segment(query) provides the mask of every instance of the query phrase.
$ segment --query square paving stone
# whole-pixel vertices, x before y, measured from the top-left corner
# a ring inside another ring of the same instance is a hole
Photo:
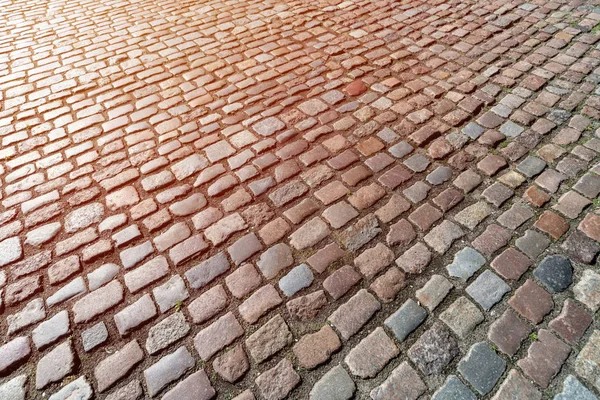
[[[509,373],[508,376],[501,385],[495,396],[492,398],[495,400],[542,400],[542,394],[537,389],[533,383],[521,375],[516,369],[512,369]]]
[[[550,244],[550,240],[544,235],[538,232],[531,230],[527,230],[524,235],[516,240],[515,243],[518,249],[524,253],[532,259],[536,259]]]
[[[576,190],[585,196],[591,199],[597,197],[600,192],[600,176],[591,173],[587,173],[581,177],[577,183],[573,187],[573,189]]]
[[[505,279],[518,280],[532,264],[532,262],[526,255],[511,247],[507,249],[494,259],[490,265],[499,275]]]
[[[524,133],[524,128],[513,122],[509,120],[504,123],[499,129],[499,131],[503,134],[508,137],[515,137],[519,136],[523,131]]]
[[[493,204],[497,207],[499,207],[514,195],[514,191],[508,187],[498,182],[496,182],[483,191],[482,196],[489,202]]]
[[[564,303],[563,308],[558,316],[549,323],[549,328],[560,335],[564,340],[571,344],[575,343],[582,337],[586,330],[592,322],[592,316],[584,308],[580,306],[573,300],[568,298]]]
[[[557,240],[564,234],[568,231],[569,227],[569,223],[565,219],[554,213],[550,211],[545,211],[538,219],[535,223],[534,226],[538,229],[548,234]]]
[[[562,214],[571,219],[577,218],[581,214],[582,210],[593,202],[573,191],[568,191],[559,198],[558,203],[552,207],[554,209],[558,211]]]
[[[548,169],[545,171],[536,178],[535,183],[537,185],[551,193],[557,192],[562,182],[567,179],[567,176],[563,174],[552,169]]]
[[[463,377],[482,395],[489,393],[494,387],[503,373],[506,367],[506,361],[499,357],[493,349],[485,342],[480,342],[473,345],[465,357],[458,363],[458,370]]]
[[[560,370],[571,351],[570,347],[568,346],[547,330],[543,329],[538,332],[537,338],[531,345],[528,350],[526,357],[518,361],[517,364],[526,375],[539,385],[544,388],[548,387],[552,379]]]
[[[600,308],[600,274],[597,273],[590,269],[585,269],[578,283],[574,286],[573,291],[575,298],[586,306],[591,310],[595,312]]]
[[[395,398],[409,400],[417,400],[427,389],[427,387],[418,374],[405,360],[389,374],[388,378],[380,385],[374,388],[370,393],[370,397],[374,400],[383,400]]]
[[[444,166],[440,166],[434,170],[434,171],[427,175],[426,180],[431,184],[435,186],[440,185],[448,180],[452,177],[452,169],[448,167]]]
[[[350,400],[353,396],[356,389],[355,383],[350,376],[342,366],[338,365],[327,372],[315,383],[310,393],[310,398],[319,399],[323,399]]]
[[[482,178],[475,172],[469,169],[461,173],[453,182],[456,187],[462,190],[466,193],[470,192],[478,186],[482,182]]]
[[[433,275],[431,278],[421,289],[417,290],[415,295],[418,300],[432,312],[445,298],[453,287],[453,285],[447,279],[440,275]]]
[[[426,375],[439,374],[460,352],[459,347],[457,342],[447,328],[437,321],[431,328],[421,335],[408,351],[408,356],[415,365]]]
[[[528,156],[522,161],[517,165],[517,170],[525,175],[530,178],[534,177],[543,171],[546,166],[546,162],[536,157],[532,156]]]
[[[412,202],[416,204],[422,201],[426,198],[428,193],[431,189],[429,185],[421,181],[419,181],[414,184],[408,188],[403,191],[404,196]]]
[[[505,229],[495,224],[490,224],[484,232],[472,241],[473,247],[483,254],[489,257],[498,250],[508,244],[508,243],[512,236],[511,231]]]
[[[466,338],[473,329],[484,320],[484,316],[478,308],[470,301],[466,297],[461,296],[442,313],[440,315],[440,319],[450,327],[450,329],[462,339]]]
[[[543,319],[553,308],[553,301],[551,295],[532,280],[528,279],[522,286],[518,288],[508,302],[517,312],[535,324],[539,324]]]
[[[493,306],[501,300],[503,296],[511,290],[509,286],[499,277],[489,270],[485,270],[482,274],[477,277],[466,289],[466,291],[480,306],[486,310],[490,310]]]
[[[488,331],[488,339],[496,345],[500,351],[511,356],[515,354],[519,349],[523,340],[525,340],[532,329],[530,325],[519,317],[516,312],[509,308],[508,308],[499,319],[493,322]]]
[[[430,163],[428,158],[420,154],[415,154],[404,161],[404,165],[405,165],[413,171],[419,173],[417,172],[422,172],[426,170]]]
[[[463,210],[457,213],[454,217],[455,221],[466,227],[472,231],[478,225],[488,216],[492,213],[492,207],[488,205],[485,201],[480,201],[476,203],[464,208]]]
[[[398,310],[387,318],[384,323],[394,334],[398,341],[402,342],[407,338],[409,334],[415,330],[427,317],[427,311],[413,300],[409,298]]]
[[[590,264],[594,259],[600,250],[600,245],[589,237],[577,230],[575,230],[563,243],[561,247],[573,259],[580,262]]]
[[[513,204],[511,208],[498,217],[497,220],[500,224],[509,229],[514,230],[523,224],[528,220],[534,216],[533,212],[529,207],[517,204]]]
[[[445,382],[443,386],[434,393],[431,400],[476,400],[477,398],[473,392],[457,377],[454,375],[449,375]]]
[[[478,252],[470,247],[465,247],[456,253],[452,264],[448,265],[446,268],[450,276],[459,278],[465,282],[486,263],[486,259]]]
[[[553,400],[598,400],[598,398],[589,390],[573,375],[568,375],[563,384],[563,390],[555,396]]]

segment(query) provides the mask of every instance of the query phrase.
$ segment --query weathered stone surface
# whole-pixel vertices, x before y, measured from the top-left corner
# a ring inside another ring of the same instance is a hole
[[[7,400],[25,400],[27,391],[26,385],[27,379],[27,375],[20,375],[11,379],[0,385],[0,398]]]
[[[446,380],[443,386],[434,393],[431,400],[476,400],[477,398],[473,392],[458,378],[454,375],[450,375]]]
[[[309,320],[317,316],[319,312],[328,302],[327,298],[324,291],[320,290],[294,299],[287,302],[286,306],[290,315],[301,321]]]
[[[206,373],[202,368],[200,370],[192,374],[180,382],[172,389],[165,394],[162,398],[164,400],[209,400],[213,398],[216,393]]]
[[[16,367],[28,358],[31,352],[30,343],[29,338],[22,336],[13,339],[0,347],[0,374],[4,375],[12,369]]]
[[[496,394],[492,399],[495,400],[503,400],[507,399],[518,400],[526,400],[530,399],[535,400],[541,400],[542,395],[531,382],[522,376],[516,369],[512,369],[509,373],[508,376],[500,386]]]
[[[186,321],[184,314],[181,312],[175,312],[158,323],[149,329],[145,347],[149,354],[154,354],[167,347],[171,344],[186,336],[190,329],[189,325]]]
[[[232,349],[228,351],[214,360],[213,365],[214,370],[225,380],[228,382],[233,383],[240,379],[246,372],[249,368],[249,363],[245,351],[241,345],[237,345]]]
[[[72,372],[75,365],[75,356],[70,341],[67,341],[57,346],[49,352],[44,355],[38,362],[36,372],[36,388],[39,389],[43,388],[51,383],[59,381]]]
[[[489,393],[494,387],[503,373],[506,367],[506,362],[496,354],[492,348],[486,342],[480,342],[473,345],[465,357],[458,363],[458,370],[463,377],[482,395]]]
[[[127,375],[144,357],[143,351],[135,339],[125,345],[115,353],[105,358],[97,364],[94,370],[94,375],[97,381],[98,391],[103,392],[123,377]]]
[[[315,383],[309,395],[310,400],[350,400],[354,394],[356,387],[351,377],[341,365],[338,365],[327,372]]]
[[[148,390],[148,394],[153,397],[162,390],[165,386],[181,377],[186,371],[194,366],[195,362],[192,356],[189,352],[186,347],[182,346],[172,353],[166,355],[148,368],[144,370],[144,376]]]
[[[528,350],[527,356],[516,363],[525,374],[539,385],[544,388],[548,387],[552,379],[560,370],[570,353],[571,349],[547,330],[541,329],[538,334],[536,341],[532,343]]]
[[[563,386],[563,390],[555,396],[553,400],[568,400],[572,399],[583,400],[597,400],[598,398],[589,390],[573,375],[569,375],[565,380]]]
[[[380,303],[368,292],[364,289],[361,289],[351,298],[330,315],[328,319],[340,333],[344,339],[348,339],[356,333],[381,307]]]
[[[399,350],[391,339],[387,335],[382,327],[378,327],[366,337],[355,347],[347,355],[344,360],[353,375],[363,378],[371,378],[381,371],[390,360],[399,354]]]
[[[427,390],[427,386],[420,378],[417,372],[405,361],[392,371],[388,378],[379,386],[373,389],[370,393],[372,400],[390,400],[400,398],[410,400],[416,400]]]
[[[444,367],[460,354],[458,344],[447,329],[440,323],[435,323],[431,328],[421,335],[408,351],[408,356],[421,371],[426,375],[436,374],[441,372]]]
[[[106,285],[89,294],[76,302],[73,307],[74,319],[74,323],[81,323],[86,322],[92,319],[96,316],[120,303],[123,299],[123,286],[117,281],[113,281]]]
[[[260,363],[266,360],[292,342],[293,337],[285,321],[281,315],[277,314],[254,333],[247,338],[246,345],[251,356],[256,363]]]
[[[50,396],[48,400],[87,400],[92,398],[93,394],[93,390],[91,385],[86,380],[85,376],[82,376],[77,379],[69,383],[57,392]],[[107,398],[109,400],[113,399]]]
[[[294,370],[292,363],[286,358],[284,358],[274,367],[264,372],[257,377],[255,381],[263,397],[267,400],[282,400],[300,383],[301,379],[299,375]]]
[[[293,351],[302,367],[312,369],[327,361],[333,352],[337,350],[341,347],[341,343],[337,335],[329,325],[325,325],[318,331],[312,334],[308,334],[302,337],[293,347]]]
[[[216,353],[231,343],[245,332],[233,314],[229,312],[198,333],[194,338],[194,345],[202,360],[206,361]]]
[[[600,330],[594,330],[583,348],[579,353],[575,361],[575,369],[576,373],[588,382],[593,385],[596,389],[600,389]]]
[[[385,325],[395,334],[397,341],[404,341],[410,333],[414,331],[427,317],[427,311],[413,300],[409,298],[399,309],[385,320]]]

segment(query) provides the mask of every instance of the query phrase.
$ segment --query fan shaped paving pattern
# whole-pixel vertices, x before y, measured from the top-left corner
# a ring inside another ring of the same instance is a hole
[[[596,313],[600,306],[600,272],[595,258],[600,250],[600,5],[595,1],[254,1],[128,1],[0,0],[0,332],[0,399],[284,399],[597,399],[600,389],[600,333]]]

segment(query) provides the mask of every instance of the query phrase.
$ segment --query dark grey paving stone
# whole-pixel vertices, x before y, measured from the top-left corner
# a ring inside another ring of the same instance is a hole
[[[408,299],[397,311],[386,319],[384,323],[394,334],[399,341],[404,341],[408,335],[418,327],[427,317],[427,312],[424,308],[420,306],[412,299]]]
[[[489,393],[494,387],[503,373],[506,367],[506,362],[500,357],[496,353],[486,342],[480,342],[473,345],[466,356],[458,363],[458,372],[482,395]]]
[[[449,375],[444,385],[433,394],[431,400],[477,400],[477,398],[473,392],[457,377],[454,375]]]
[[[572,284],[573,278],[573,268],[569,259],[559,255],[546,256],[534,271],[534,275],[546,288],[555,293],[564,291]]]

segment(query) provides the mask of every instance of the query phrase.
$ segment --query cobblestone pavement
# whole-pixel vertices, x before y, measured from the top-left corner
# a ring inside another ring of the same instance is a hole
[[[595,1],[344,1],[4,0],[0,2],[0,331],[0,399],[267,399],[397,399],[592,400],[600,394],[600,273],[596,259],[600,249],[600,3]]]

